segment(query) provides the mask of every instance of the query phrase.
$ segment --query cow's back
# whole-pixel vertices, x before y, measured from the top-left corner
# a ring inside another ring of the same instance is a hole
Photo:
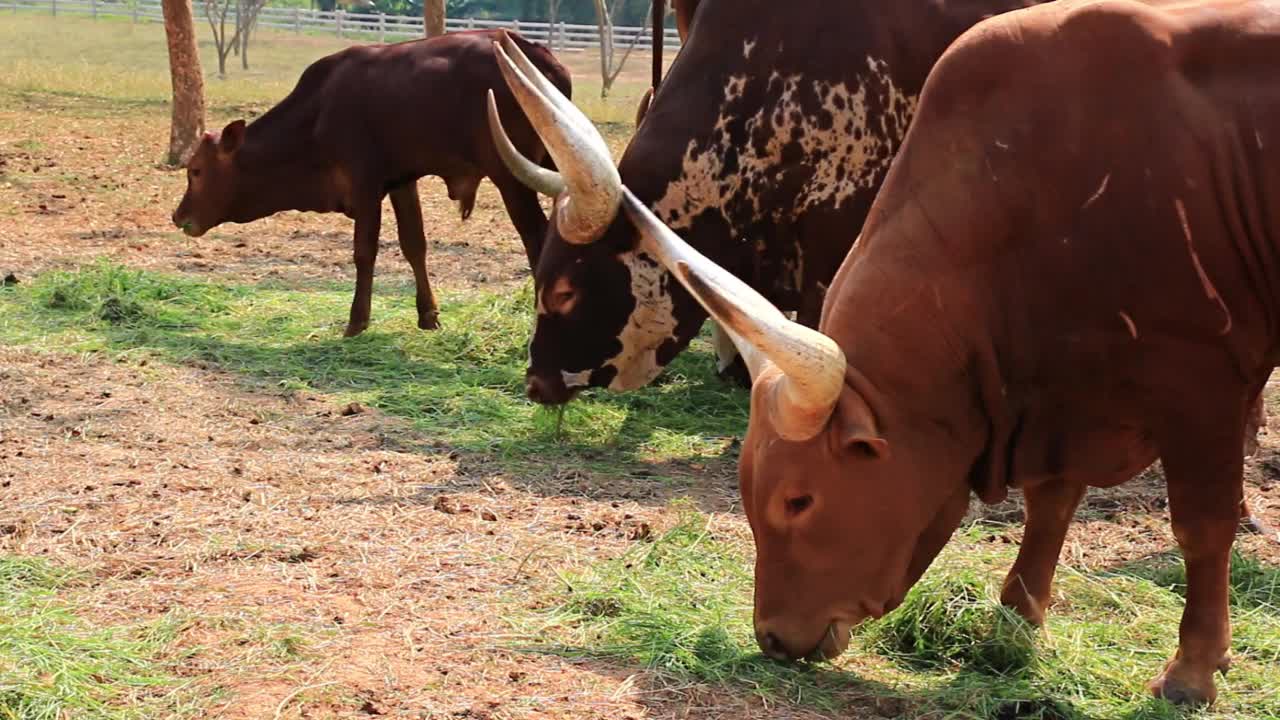
[[[1280,57],[1280,28],[1259,4],[1242,2],[1155,3],[1068,1],[992,20],[964,35],[942,58],[925,87],[918,117],[866,225],[867,242],[854,249],[837,279],[822,329],[843,342],[859,345],[843,331],[875,306],[932,297],[939,316],[936,327],[902,331],[933,334],[947,327],[977,359],[973,376],[995,384],[986,395],[1007,404],[1017,424],[1015,467],[1027,479],[1075,470],[1120,482],[1152,459],[1169,420],[1226,402],[1238,404],[1241,417],[1276,362],[1280,230],[1280,171],[1268,139],[1280,139],[1280,93],[1270,76]]]
[[[951,41],[984,16],[1033,3],[1020,0],[972,0],[944,3],[877,0],[795,0],[782,12],[775,0],[702,0],[697,6],[696,25],[665,80],[621,165],[624,182],[671,226],[786,309],[801,309],[803,320],[816,324],[820,295],[812,290],[827,283],[854,241],[903,138],[929,70]],[[673,153],[672,138],[688,138],[688,145]]]
[[[316,124],[316,137],[333,148],[343,162],[359,162],[361,154],[375,153],[379,162],[399,167],[405,177],[416,176],[429,167],[429,174],[450,175],[486,174],[493,157],[485,117],[485,94],[493,88],[504,108],[514,108],[514,102],[498,70],[492,44],[499,34],[495,31],[467,31],[434,38],[383,45],[354,46],[315,63],[325,69],[322,83],[309,83],[308,91],[317,96],[320,109]],[[568,95],[571,89],[568,73],[545,48],[516,37],[535,64]],[[523,148],[537,141],[516,113],[503,113],[512,116],[513,138]]]

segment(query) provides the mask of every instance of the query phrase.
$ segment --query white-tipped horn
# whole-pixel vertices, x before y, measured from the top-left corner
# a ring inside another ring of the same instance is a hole
[[[503,43],[493,43],[500,70],[513,94],[559,168],[567,192],[557,203],[557,226],[560,234],[566,241],[577,244],[589,244],[598,239],[615,219],[621,201],[622,183],[604,140],[590,123],[532,64],[508,37]],[[533,77],[521,70],[521,64],[531,68]]]
[[[826,424],[844,385],[846,362],[843,352],[833,340],[821,333],[792,321],[755,290],[693,248],[668,228],[628,190],[624,190],[623,207],[641,234],[644,249],[663,263],[731,336],[754,378],[758,378],[775,366],[784,376],[774,384],[770,411],[775,429],[781,437],[795,442],[813,438]]]
[[[516,148],[505,131],[498,110],[494,92],[490,88],[487,99],[488,120],[495,147],[504,164],[515,178],[531,189],[544,195],[556,198],[565,188],[565,182],[559,173],[540,166],[528,159]]]
[[[599,140],[601,149],[608,155],[608,147],[598,134],[592,121],[567,97],[552,83],[543,74],[528,58],[523,51],[504,29],[499,35],[502,48],[508,57],[544,98],[552,104],[583,130],[584,134]]]

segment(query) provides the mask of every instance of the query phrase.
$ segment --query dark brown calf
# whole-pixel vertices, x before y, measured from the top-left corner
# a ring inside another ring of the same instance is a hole
[[[546,153],[500,76],[493,55],[494,32],[476,31],[396,44],[352,47],[319,60],[307,68],[289,96],[251,124],[236,119],[219,134],[207,133],[187,163],[188,187],[172,221],[195,237],[225,222],[246,223],[285,210],[340,212],[355,220],[354,254],[358,279],[346,334],[354,337],[368,327],[373,274],[380,232],[382,198],[391,195],[401,247],[415,275],[419,328],[436,329],[438,312],[425,265],[426,243],[416,181],[427,174],[443,178],[464,219],[471,215],[479,182],[487,176],[497,186],[532,267],[536,262],[548,222],[536,195],[512,176],[496,153],[485,118],[485,93],[494,90],[500,114],[516,147],[539,163]],[[513,36],[540,71],[567,94],[571,92],[570,74],[545,48]]]

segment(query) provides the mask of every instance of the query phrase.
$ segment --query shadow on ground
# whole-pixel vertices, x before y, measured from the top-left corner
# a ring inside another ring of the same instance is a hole
[[[683,354],[652,387],[625,395],[593,390],[558,413],[526,401],[523,388],[531,298],[528,290],[509,296],[477,294],[443,302],[444,329],[431,333],[415,329],[411,290],[404,286],[377,288],[373,327],[355,339],[339,337],[350,299],[350,287],[332,282],[285,288],[271,282],[255,286],[224,286],[100,264],[74,272],[54,272],[0,292],[0,338],[19,344],[101,352],[124,358],[151,357],[235,374],[258,391],[323,392],[341,402],[354,401],[408,424],[424,442],[404,441],[406,449],[430,453],[457,453],[477,472],[507,471],[532,492],[557,495],[565,493],[664,504],[676,496],[694,496],[707,511],[724,510],[732,503],[737,446],[747,420],[747,393],[717,378],[709,351],[703,345]]]

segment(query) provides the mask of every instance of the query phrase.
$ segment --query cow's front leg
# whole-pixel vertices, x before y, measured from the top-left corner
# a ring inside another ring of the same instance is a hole
[[[1001,603],[1017,611],[1023,618],[1036,625],[1044,623],[1046,609],[1050,603],[1052,582],[1063,543],[1076,509],[1086,490],[1083,484],[1055,479],[1024,488],[1025,530],[1017,558],[1004,583],[1001,595]]]
[[[400,247],[414,274],[416,291],[416,305],[419,329],[432,330],[439,327],[439,311],[429,280],[426,264],[427,245],[420,202],[416,182],[410,182],[391,191],[390,196],[396,219]]]
[[[349,322],[344,334],[347,337],[353,337],[363,332],[369,325],[371,309],[371,297],[375,264],[378,251],[381,219],[381,199],[376,197],[359,202],[355,208],[354,258],[356,269],[356,288],[350,312]]]
[[[1213,437],[1207,432],[1186,437],[1180,445],[1165,450],[1163,459],[1167,479],[1173,531],[1183,554],[1187,578],[1186,604],[1180,626],[1179,646],[1175,656],[1149,687],[1155,695],[1182,704],[1212,703],[1217,697],[1213,675],[1218,670],[1225,671],[1229,664],[1230,627],[1229,620],[1229,581],[1230,553],[1240,515],[1242,492],[1242,460],[1240,451],[1243,427],[1236,425],[1236,432],[1224,437]]]

